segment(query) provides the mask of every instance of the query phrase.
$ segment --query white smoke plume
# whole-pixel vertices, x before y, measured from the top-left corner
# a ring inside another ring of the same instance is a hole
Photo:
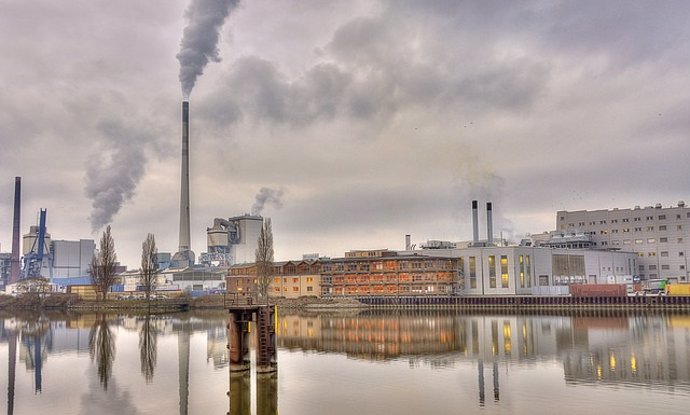
[[[221,27],[230,13],[238,4],[240,0],[193,0],[186,11],[188,23],[184,30],[179,52],[176,57],[180,63],[179,77],[184,98],[188,99],[197,79],[203,72],[204,68],[209,61],[220,62],[218,44]]]
[[[99,129],[106,140],[102,153],[90,159],[87,165],[85,193],[92,201],[92,211],[89,218],[94,233],[105,225],[111,222],[114,216],[120,209],[125,201],[129,200],[134,196],[136,188],[145,171],[146,158],[141,149],[141,143],[151,141],[146,132],[136,131],[125,126],[118,122],[109,121],[99,124]]]
[[[252,215],[256,216],[261,214],[266,204],[269,204],[276,208],[282,208],[283,204],[281,199],[283,195],[283,190],[278,190],[265,187],[262,187],[259,191],[255,198],[255,202],[253,206],[251,211]]]

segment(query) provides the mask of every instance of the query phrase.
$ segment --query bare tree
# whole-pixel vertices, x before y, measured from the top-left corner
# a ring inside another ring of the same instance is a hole
[[[141,265],[140,282],[143,287],[147,302],[150,298],[151,294],[156,288],[158,284],[158,274],[157,249],[154,235],[149,233],[142,245]]]
[[[151,322],[151,316],[147,315],[142,326],[139,336],[140,357],[141,369],[147,384],[152,382],[157,359],[157,340],[158,332],[154,323]]]
[[[263,223],[261,231],[258,240],[258,245],[255,254],[255,259],[257,283],[259,301],[264,300],[268,305],[268,298],[269,286],[272,278],[274,255],[272,230],[270,218],[266,218]]]
[[[100,294],[102,299],[105,300],[107,293],[115,283],[117,279],[115,275],[115,268],[117,259],[115,251],[114,241],[111,234],[111,227],[108,225],[100,240],[100,244],[99,249],[92,259],[90,266],[90,274],[93,280],[97,293]]]

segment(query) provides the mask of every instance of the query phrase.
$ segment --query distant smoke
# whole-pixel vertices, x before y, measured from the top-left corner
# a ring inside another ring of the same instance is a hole
[[[278,190],[262,187],[259,192],[256,196],[254,206],[253,204],[251,213],[256,216],[261,214],[266,204],[269,204],[277,208],[281,208],[283,205],[281,198],[283,195],[283,190]]]
[[[94,233],[103,226],[111,222],[114,216],[120,209],[125,201],[129,200],[134,196],[136,187],[143,175],[145,169],[146,159],[140,144],[150,140],[150,137],[140,132],[133,131],[117,122],[104,122],[99,125],[99,129],[107,139],[106,148],[102,151],[107,155],[91,158],[87,164],[85,193],[92,201],[92,211],[89,218]]]
[[[221,27],[230,13],[238,4],[240,0],[193,0],[186,11],[186,17],[189,22],[184,31],[180,46],[180,51],[176,56],[180,63],[180,70],[179,77],[184,98],[188,99],[197,79],[202,73],[208,61],[220,62],[219,50],[217,46]]]

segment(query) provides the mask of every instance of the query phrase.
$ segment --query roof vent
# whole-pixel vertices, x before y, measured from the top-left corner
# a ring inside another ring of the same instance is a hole
[[[683,208],[681,207],[685,207],[685,202],[683,201],[678,201],[678,202],[677,206]]]
[[[662,204],[661,203],[657,203],[655,206],[656,209],[660,209],[662,208]]]
[[[639,210],[640,208],[639,204],[638,206],[637,204],[635,207],[634,205],[634,210]]]

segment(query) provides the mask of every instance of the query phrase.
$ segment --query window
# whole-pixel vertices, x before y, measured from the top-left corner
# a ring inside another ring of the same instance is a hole
[[[312,283],[313,281],[313,277],[307,277],[306,280],[307,283]]]
[[[650,257],[656,257],[656,252],[649,252],[648,255]]]
[[[311,292],[313,291],[313,287],[312,286],[308,286],[307,288],[306,286],[306,290],[307,292]]]
[[[496,269],[495,256],[492,255],[488,256],[489,279],[489,287],[491,288],[495,288],[497,287],[496,280]]]
[[[677,239],[677,242],[680,243],[678,244],[683,243],[683,238],[681,237]]]
[[[630,228],[623,228],[623,232],[626,233],[630,232]]]
[[[501,282],[502,288],[508,288],[509,286],[508,262],[508,260],[507,256],[503,255],[502,255],[500,259],[501,271]]]
[[[666,219],[666,215],[659,215],[658,218],[660,220],[664,220]]]
[[[623,218],[622,221],[623,223],[627,223],[629,222],[629,218]]]
[[[635,227],[634,230],[636,232],[641,232],[642,230],[642,228],[640,227]]]
[[[293,292],[299,292],[299,287],[293,287]]]
[[[281,280],[280,277],[276,277],[275,279],[274,277],[274,283],[279,284]]]
[[[469,260],[469,268],[470,284],[470,288],[475,289],[477,288],[476,265],[476,258],[470,255]]]
[[[548,275],[539,275],[539,286],[548,286],[549,284],[549,279]]]
[[[607,223],[606,220],[601,220],[603,221],[600,221],[601,226],[602,225]]]
[[[639,217],[638,217],[634,218],[634,220],[635,222],[640,221],[641,221],[641,218]]]
[[[662,265],[661,268],[663,270],[668,270],[670,269],[669,265]]]
[[[631,240],[627,239],[623,241],[624,246],[625,245],[629,245],[631,244]]]
[[[661,257],[668,257],[669,255],[668,256],[668,251],[661,251],[660,254]]]
[[[681,219],[681,215],[679,214],[677,214],[676,217],[676,219]]]
[[[645,270],[645,266],[643,265],[639,265],[639,271],[643,271]]]
[[[682,230],[682,225],[677,225],[677,230]]]
[[[681,250],[678,254],[679,257],[683,257],[684,256],[684,252],[682,251]]]
[[[657,266],[655,265],[649,265],[649,269],[650,271],[655,270],[657,270]]]
[[[659,231],[666,231],[667,229],[666,225],[663,225],[659,226]]]
[[[616,219],[614,219],[610,222],[613,223],[618,223],[618,220]]]
[[[654,231],[654,227],[652,226],[648,226],[647,229],[648,232]]]
[[[525,287],[525,283],[524,262],[524,257],[523,255],[519,255],[519,277],[520,287],[523,288]]]
[[[685,265],[680,265],[680,269],[679,267],[680,270],[685,270]]]
[[[292,279],[292,282],[295,283],[299,283],[299,279],[300,278],[296,277]]]
[[[653,220],[653,216],[648,216],[647,215],[646,220],[651,221],[649,220]]]
[[[647,241],[648,244],[652,244],[656,243],[656,239],[654,238],[648,238]]]
[[[643,242],[643,240],[641,239],[636,239],[635,242],[635,244],[642,244]]]
[[[661,237],[660,239],[660,243],[666,243],[668,242],[668,238],[666,237]]]

